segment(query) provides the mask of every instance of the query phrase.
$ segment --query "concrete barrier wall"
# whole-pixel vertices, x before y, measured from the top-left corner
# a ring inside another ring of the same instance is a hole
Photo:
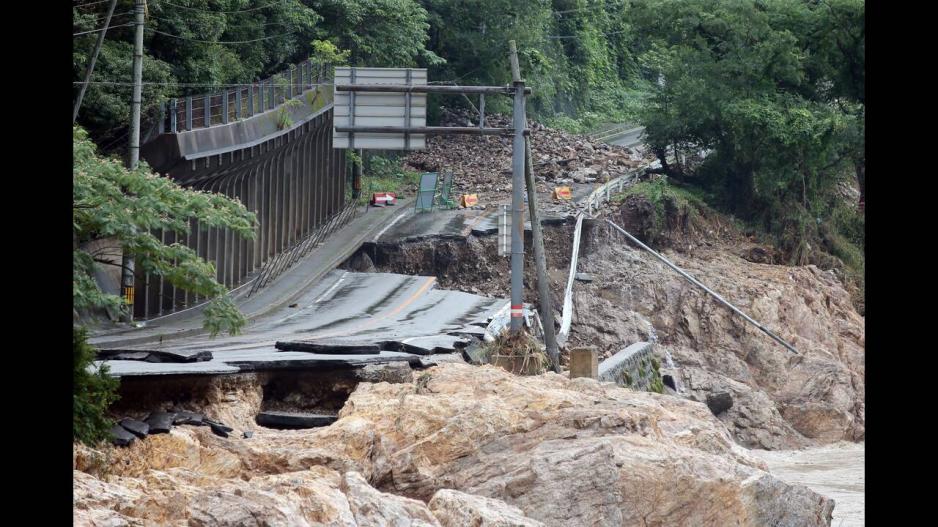
[[[618,385],[644,391],[654,391],[660,393],[664,390],[659,370],[660,366],[658,361],[653,355],[653,344],[648,342],[639,342],[629,346],[599,364],[599,381],[614,382]]]

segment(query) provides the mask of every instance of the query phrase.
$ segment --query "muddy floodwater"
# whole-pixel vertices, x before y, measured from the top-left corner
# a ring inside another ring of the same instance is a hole
[[[819,493],[835,500],[835,507],[833,513],[832,527],[851,527],[864,525],[865,452],[863,443],[843,443],[799,450],[766,451],[754,450],[750,452],[762,459],[769,465],[771,473],[785,482],[804,485]]]

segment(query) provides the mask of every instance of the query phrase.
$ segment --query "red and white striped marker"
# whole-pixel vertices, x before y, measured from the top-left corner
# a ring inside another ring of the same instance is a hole
[[[512,305],[510,310],[511,316],[512,318],[517,317],[522,317],[523,315],[523,305]]]
[[[385,192],[380,193],[373,193],[372,204],[375,205],[396,205],[396,195],[393,193]]]

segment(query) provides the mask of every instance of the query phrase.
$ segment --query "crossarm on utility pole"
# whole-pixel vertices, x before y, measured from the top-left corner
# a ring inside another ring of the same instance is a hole
[[[613,222],[607,219],[606,222],[623,234],[630,240],[654,256],[695,285],[699,287],[736,313],[765,333],[777,342],[795,354],[800,354],[795,348],[743,312],[735,306],[724,299],[718,294],[707,287],[692,276],[681,269],[664,257],[646,245]]]

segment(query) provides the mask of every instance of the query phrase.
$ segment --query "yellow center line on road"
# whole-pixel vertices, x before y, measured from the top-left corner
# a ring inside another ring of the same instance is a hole
[[[342,335],[347,335],[351,332],[356,332],[372,326],[381,320],[395,315],[411,304],[426,292],[432,285],[436,281],[436,277],[428,277],[418,290],[403,302],[393,309],[369,320],[347,329],[330,332],[323,334],[315,335],[309,338],[324,338]]]

